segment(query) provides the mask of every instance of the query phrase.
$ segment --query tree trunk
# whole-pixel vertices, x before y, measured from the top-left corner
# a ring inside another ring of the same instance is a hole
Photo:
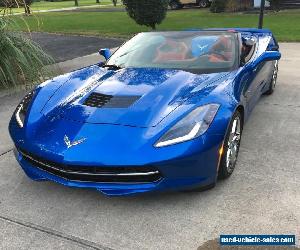
[[[24,6],[25,12],[26,15],[30,15],[31,13],[31,11],[29,5],[27,5],[26,2]]]
[[[96,3],[99,4],[100,4],[100,0],[96,0]]]
[[[75,6],[79,6],[78,0],[74,0],[75,2]]]

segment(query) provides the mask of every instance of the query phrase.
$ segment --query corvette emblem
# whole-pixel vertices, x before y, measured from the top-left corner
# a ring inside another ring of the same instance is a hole
[[[203,45],[205,46],[198,45],[198,46],[200,49],[201,50],[205,49],[205,48],[209,46],[207,45]]]
[[[64,136],[64,141],[68,148],[71,148],[72,147],[80,144],[86,140],[86,138],[83,138],[79,140],[71,142],[67,135]]]

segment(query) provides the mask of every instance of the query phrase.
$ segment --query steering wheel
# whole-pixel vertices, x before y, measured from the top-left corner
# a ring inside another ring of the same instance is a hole
[[[166,41],[165,43],[160,46],[156,49],[157,53],[157,55],[155,59],[154,58],[154,62],[164,61],[175,60],[184,60],[188,52],[188,48],[186,44],[182,42]],[[166,51],[164,52],[162,48],[166,45],[173,49],[169,50],[171,51]],[[172,50],[176,49],[175,50],[175,51]]]

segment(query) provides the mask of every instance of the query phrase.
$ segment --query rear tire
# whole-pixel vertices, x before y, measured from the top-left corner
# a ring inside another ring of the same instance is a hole
[[[207,8],[209,5],[209,1],[207,0],[200,0],[199,3],[199,7],[203,8]]]
[[[269,89],[263,94],[267,95],[271,95],[274,91],[277,83],[278,71],[279,67],[278,69],[278,61],[275,61],[275,62],[272,78],[270,82]]]
[[[226,134],[223,147],[223,151],[219,167],[218,175],[218,179],[225,179],[229,177],[233,172],[234,171],[238,156],[240,145],[243,127],[243,122],[241,113],[238,111],[236,111],[232,118],[228,128],[227,134]]]

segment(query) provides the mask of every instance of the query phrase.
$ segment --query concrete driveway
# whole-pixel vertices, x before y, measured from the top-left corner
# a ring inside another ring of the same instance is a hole
[[[93,190],[73,189],[49,182],[33,182],[26,177],[16,162],[11,151],[13,146],[8,137],[7,128],[9,118],[21,96],[8,96],[0,98],[0,229],[0,249],[136,249],[196,249],[207,241],[218,237],[221,233],[266,234],[295,234],[300,235],[300,84],[299,68],[300,64],[300,44],[280,44],[283,55],[280,65],[279,81],[275,94],[262,98],[245,127],[239,159],[235,172],[231,178],[221,182],[212,190],[200,193],[175,193],[151,194],[129,197],[108,198]]]

